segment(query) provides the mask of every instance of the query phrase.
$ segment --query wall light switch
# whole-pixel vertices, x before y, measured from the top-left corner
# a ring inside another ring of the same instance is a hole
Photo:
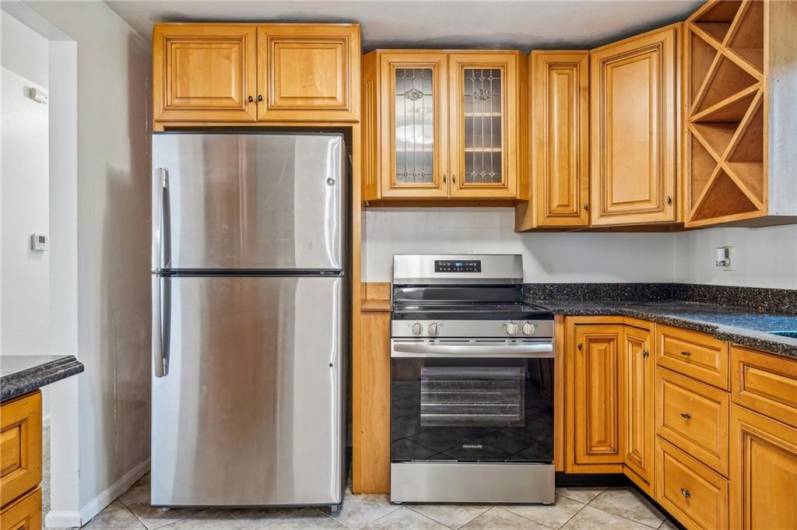
[[[725,246],[727,247],[719,247],[715,249],[715,267],[720,268],[727,271],[733,270],[733,247]]]
[[[47,235],[43,234],[37,234],[35,233],[30,235],[31,246],[31,250],[35,251],[42,252],[47,250],[48,243],[48,239]]]
[[[31,87],[28,91],[29,97],[34,101],[41,104],[48,104],[48,93],[41,89],[35,87]]]

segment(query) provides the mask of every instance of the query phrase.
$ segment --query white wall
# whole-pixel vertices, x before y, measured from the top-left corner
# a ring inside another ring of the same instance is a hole
[[[677,234],[676,241],[676,267],[675,276],[679,282],[725,285],[797,289],[797,225],[786,225],[777,227],[755,228],[715,228],[699,230]],[[733,246],[733,271],[724,271],[714,266],[714,249],[721,246]]]
[[[365,211],[365,232],[363,243],[363,281],[374,282],[390,281],[392,255],[399,253],[522,253],[524,260],[525,282],[674,282],[674,246],[673,235],[669,233],[582,233],[576,232],[514,233],[514,210],[510,208],[373,208]]]
[[[2,189],[0,210],[2,239],[2,266],[0,276],[0,328],[2,332],[0,354],[46,354],[49,350],[49,252],[31,251],[29,236],[33,233],[49,234],[49,215],[48,106],[34,101],[27,95],[30,88],[48,89],[48,40],[3,11],[2,16]]]
[[[149,45],[103,2],[36,2],[26,4],[76,42],[77,48],[77,176],[77,215],[78,351],[87,371],[78,378],[80,501],[81,518],[85,521],[121,492],[146,469],[149,456],[149,388],[150,378],[149,187],[150,183],[149,128],[150,58]]]

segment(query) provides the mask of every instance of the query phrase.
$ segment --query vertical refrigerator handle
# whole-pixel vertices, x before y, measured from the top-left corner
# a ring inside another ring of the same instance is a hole
[[[169,365],[171,314],[171,278],[167,276],[154,276],[153,281],[153,294],[152,298],[153,312],[153,332],[152,341],[153,347],[153,365],[155,377],[163,377],[168,375]]]
[[[159,254],[157,262],[159,268],[168,268],[171,264],[171,226],[170,205],[169,182],[169,176],[168,169],[164,168],[158,168],[160,191],[160,242],[158,250]]]

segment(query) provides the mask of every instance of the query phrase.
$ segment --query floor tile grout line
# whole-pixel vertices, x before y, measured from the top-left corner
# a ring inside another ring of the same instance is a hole
[[[559,526],[557,530],[563,528],[579,513],[586,507],[588,506],[588,503],[582,503],[581,507],[569,518],[563,524]],[[569,499],[572,500],[574,499]]]
[[[622,515],[613,514],[597,507],[591,506],[592,508],[607,514],[615,516],[620,518],[643,526],[651,529],[656,530],[660,527],[663,521],[658,524],[660,525],[653,527],[641,522]],[[593,498],[586,506],[592,504],[592,502],[609,490],[609,488],[607,488]],[[618,488],[618,490],[634,491],[629,488]],[[661,514],[665,519],[666,521],[666,516],[663,514]],[[653,507],[657,512],[660,511]]]

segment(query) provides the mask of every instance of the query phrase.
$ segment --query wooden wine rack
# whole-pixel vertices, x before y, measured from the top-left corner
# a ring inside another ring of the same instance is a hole
[[[685,149],[686,195],[686,226],[697,226],[738,221],[764,216],[768,214],[767,143],[767,62],[765,46],[765,3],[761,0],[713,0],[701,7],[686,22],[686,64],[684,93],[686,125]]]

